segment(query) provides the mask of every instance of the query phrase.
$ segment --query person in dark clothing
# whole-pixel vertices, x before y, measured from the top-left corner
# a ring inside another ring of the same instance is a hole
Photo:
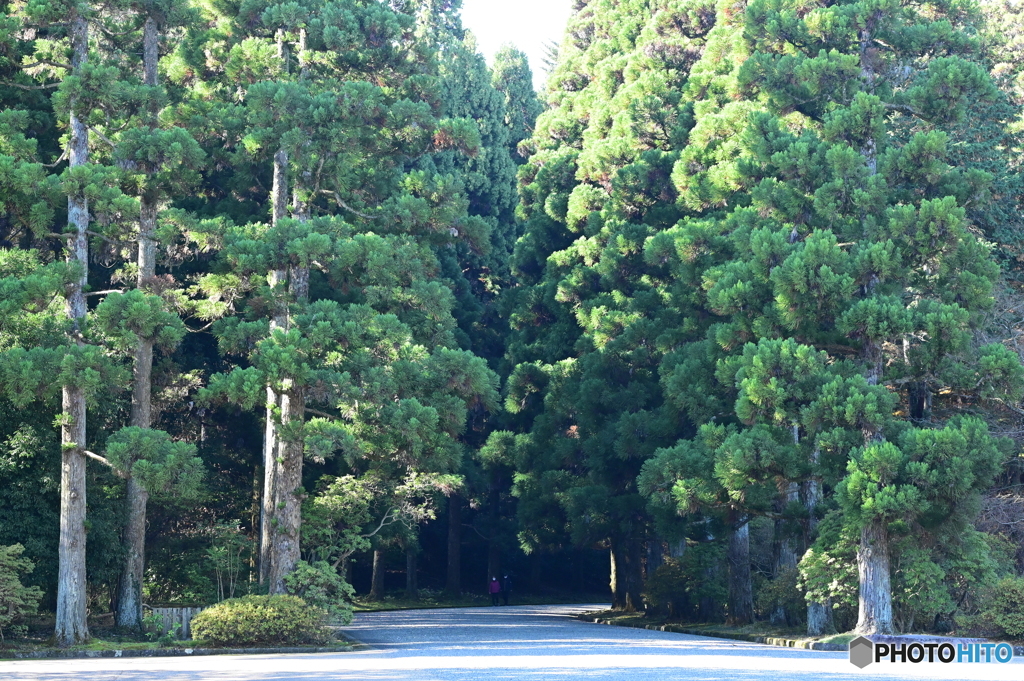
[[[508,606],[509,604],[509,598],[512,587],[512,581],[509,575],[505,575],[503,579],[502,585],[502,589],[501,593],[503,601],[503,605]]]
[[[497,578],[498,577],[493,577],[489,585],[489,591],[492,601],[492,606],[499,606],[499,597],[501,590],[501,586]]]

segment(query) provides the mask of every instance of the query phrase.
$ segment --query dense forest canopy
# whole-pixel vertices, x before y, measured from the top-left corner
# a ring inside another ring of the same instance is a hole
[[[11,583],[0,628],[17,632],[35,607],[53,613],[60,646],[90,638],[88,612],[112,612],[121,631],[141,630],[145,605],[204,605],[248,594],[294,594],[344,619],[355,596],[379,600],[395,589],[483,593],[489,578],[511,574],[518,590],[561,595],[609,593],[613,608],[687,620],[802,626],[810,632],[992,631],[998,581],[1024,576],[1022,507],[1024,242],[1024,6],[1015,1],[769,0],[577,0],[540,95],[514,35],[489,66],[459,18],[460,0],[190,1],[5,3],[0,38],[0,583]]]

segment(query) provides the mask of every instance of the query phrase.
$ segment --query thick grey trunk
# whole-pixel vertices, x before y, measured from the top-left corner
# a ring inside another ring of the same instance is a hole
[[[144,83],[149,86],[156,86],[158,83],[158,45],[159,39],[158,28],[158,24],[154,17],[151,15],[146,18],[144,26],[143,43]]]
[[[89,637],[87,624],[85,552],[86,546],[85,522],[86,514],[86,459],[82,451],[86,436],[86,413],[84,393],[74,386],[64,386],[62,402],[65,422],[62,428],[62,462],[58,584],[55,638],[59,646],[66,647],[86,641]]]
[[[610,542],[610,585],[612,593],[612,608],[632,612],[642,609],[642,545],[638,537],[629,537],[625,538],[613,537]]]
[[[118,627],[136,630],[142,627],[142,596],[141,592],[144,575],[146,511],[148,500],[148,491],[133,477],[129,477],[126,492],[127,518],[124,534],[126,552],[118,594],[116,621]],[[130,425],[149,429],[152,419],[151,379],[152,375],[153,341],[139,338],[135,356],[134,369],[132,405]]]
[[[777,518],[774,523],[773,558],[773,579],[781,579],[787,572],[796,570],[799,559],[798,544],[797,537],[787,536],[786,529],[786,521]],[[785,509],[789,504],[799,501],[799,485],[793,481],[785,484],[779,499],[780,510]],[[793,620],[795,613],[789,613],[783,605],[777,605],[769,615],[769,619],[772,624],[781,625],[787,624]]]
[[[816,448],[812,455],[812,465],[815,471],[811,478],[805,482],[803,491],[805,505],[808,510],[809,517],[807,529],[806,545],[811,546],[814,540],[817,523],[816,510],[821,500],[821,484],[820,479],[816,474],[820,453]],[[807,609],[807,631],[809,636],[819,636],[834,633],[833,611],[829,600],[822,602],[808,602]]]
[[[462,520],[461,516],[462,502],[458,495],[453,495],[449,499],[448,512],[447,559],[447,571],[445,591],[450,595],[461,595],[461,542]]]
[[[144,560],[146,513],[148,494],[144,487],[133,477],[128,479],[127,491],[128,516],[124,534],[126,549],[126,555],[119,589],[117,618],[116,622],[118,627],[136,630],[142,627],[142,586],[144,574]]]
[[[275,413],[278,407],[278,399],[274,390],[268,387],[266,391],[267,398],[265,414],[265,425],[263,455],[264,481],[260,519],[260,529],[259,580],[260,584],[266,584],[270,578],[273,518],[275,510],[274,503],[276,484],[276,461],[277,447]]]
[[[124,535],[126,553],[118,593],[116,623],[118,627],[135,630],[142,628],[142,586],[144,575],[146,510],[149,494],[138,481],[130,477],[127,484],[126,501],[128,514]],[[138,336],[133,366],[132,400],[130,425],[149,429],[152,424],[152,370],[154,341]],[[156,254],[157,196],[151,191],[143,191],[140,197],[140,224],[137,246],[137,288],[144,290],[156,275]],[[158,24],[152,16],[147,16],[143,33],[143,77],[146,85],[154,87],[158,86]],[[150,125],[156,125],[157,110],[150,111]]]
[[[69,384],[62,387],[63,422],[61,428],[62,454],[61,497],[55,637],[58,646],[67,647],[88,640],[85,558],[86,554],[86,462],[83,450],[86,444],[86,411],[85,396],[79,387]],[[68,286],[66,312],[73,325],[74,342],[81,344],[80,325],[87,312],[84,291],[87,284],[88,260],[87,230],[89,222],[87,198],[77,193],[68,196],[68,222],[75,235],[70,238],[68,261],[80,265],[79,277]],[[76,167],[88,163],[88,131],[73,104],[70,116],[69,166]],[[74,71],[78,71],[86,61],[88,50],[88,22],[76,13],[71,19],[72,65]]]
[[[368,596],[370,600],[379,600],[383,597],[384,587],[384,550],[381,548],[375,548],[373,552],[373,561],[372,568],[371,589]]]
[[[281,399],[269,385],[266,390],[267,397],[266,404],[263,454],[264,472],[264,485],[260,524],[260,584],[267,584],[272,570],[272,558],[278,484],[276,478],[278,470],[277,462],[279,445],[277,437],[276,422]],[[274,156],[271,198],[272,210],[272,225],[276,226],[286,213],[287,203],[287,171],[288,153],[280,149]],[[287,269],[271,270],[268,276],[268,284],[276,296],[280,295],[287,278]],[[287,327],[287,310],[285,306],[278,305],[270,322],[270,332]]]
[[[287,428],[287,438],[279,438],[279,447],[277,459],[275,508],[270,557],[271,568],[268,588],[270,594],[282,594],[287,592],[284,578],[293,571],[300,558],[301,497],[303,453],[301,430],[304,419],[305,400],[300,387],[280,396],[282,430]]]
[[[728,599],[729,603],[727,622],[731,625],[744,625],[753,622],[753,606],[751,572],[749,550],[749,528],[748,523],[744,522],[730,532],[728,547],[729,579]]]
[[[859,578],[859,616],[855,632],[863,635],[874,634],[892,634],[894,630],[891,597],[889,545],[886,527],[881,521],[873,521],[862,527],[860,544],[857,555]]]
[[[286,433],[285,437],[278,437],[278,454],[275,464],[277,469],[275,473],[274,518],[270,556],[271,571],[269,593],[286,593],[284,578],[294,570],[300,556],[301,509],[303,498],[301,494],[304,447],[303,427],[305,422],[305,395],[301,386],[294,386],[289,379],[286,383],[286,391],[279,396],[281,430]],[[290,294],[300,305],[308,298],[309,268],[292,267],[290,271]],[[291,321],[287,316],[285,323],[290,325]]]

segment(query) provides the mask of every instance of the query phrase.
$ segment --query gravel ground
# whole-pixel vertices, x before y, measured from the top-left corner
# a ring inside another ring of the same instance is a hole
[[[901,678],[1001,680],[1024,678],[1024,659],[1007,664],[874,664],[861,671],[849,664],[846,653],[794,650],[734,641],[593,624],[572,618],[584,609],[605,609],[606,605],[531,606],[361,613],[345,632],[370,647],[341,654],[26,661],[0,662],[0,680],[22,681],[318,681],[322,679],[420,681],[468,681],[585,679],[640,681],[698,680],[705,681],[894,679]]]

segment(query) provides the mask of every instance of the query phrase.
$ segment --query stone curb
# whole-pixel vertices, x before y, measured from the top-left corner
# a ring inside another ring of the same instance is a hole
[[[367,647],[364,643],[353,640],[350,645],[342,646],[312,647],[237,648],[184,648],[107,650],[99,651],[70,651],[66,650],[36,651],[7,654],[0,654],[0,659],[74,659],[107,658],[166,657],[190,657],[214,655],[247,655],[332,653],[349,652]]]
[[[742,641],[782,647],[827,651],[848,651],[848,644],[842,644],[764,636],[734,632],[725,632],[702,630],[673,624],[659,625],[645,625],[598,618],[592,615],[582,614],[577,617],[585,621],[601,624],[701,636]]]
[[[576,616],[581,620],[600,624],[684,634],[742,641],[789,648],[823,651],[848,652],[850,644],[830,643],[800,639],[793,639],[732,632],[725,632],[705,630],[672,624],[660,625],[646,625],[603,619],[586,613]],[[1014,657],[1024,656],[1024,646],[1014,646]],[[887,636],[885,642],[898,641],[904,637]],[[912,642],[923,637],[906,637]],[[985,639],[970,639],[970,642],[983,641]],[[931,640],[938,637],[925,637]]]

